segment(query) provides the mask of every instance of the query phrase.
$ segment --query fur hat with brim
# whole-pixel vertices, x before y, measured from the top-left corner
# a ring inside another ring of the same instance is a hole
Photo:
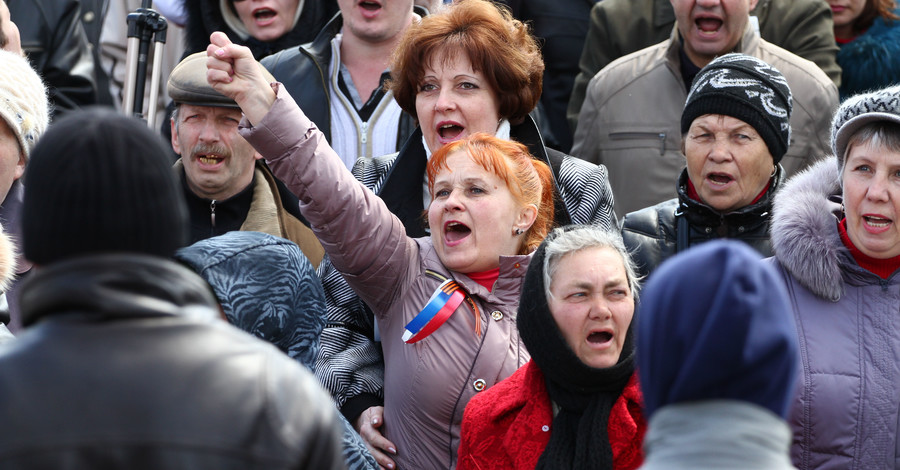
[[[886,121],[900,124],[900,85],[898,85],[867,93],[853,96],[844,101],[836,113],[832,123],[832,131],[831,135],[832,149],[839,162],[839,167],[843,168],[845,161],[848,143],[853,134],[867,124],[880,121]]]
[[[0,50],[0,116],[16,137],[20,148],[27,159],[39,138],[46,130],[49,124],[49,106],[46,89],[39,75],[30,65],[25,57],[5,50]]]

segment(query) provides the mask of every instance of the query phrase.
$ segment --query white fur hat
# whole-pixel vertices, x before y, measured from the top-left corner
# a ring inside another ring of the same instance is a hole
[[[46,89],[43,82],[38,74],[30,65],[26,57],[0,49],[0,115],[16,136],[22,150],[27,158],[39,138],[47,129],[49,122],[49,107]]]
[[[842,169],[845,162],[846,153],[849,141],[853,134],[867,124],[879,121],[886,121],[900,123],[900,86],[892,86],[883,89],[853,96],[846,99],[837,111],[833,119],[831,136],[832,144],[832,149],[837,158]]]

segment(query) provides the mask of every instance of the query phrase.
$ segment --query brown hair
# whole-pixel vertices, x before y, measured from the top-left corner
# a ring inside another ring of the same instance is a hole
[[[517,142],[501,139],[485,133],[475,133],[465,138],[445,145],[433,154],[427,165],[429,192],[434,198],[434,181],[440,171],[449,168],[446,161],[449,156],[458,151],[465,151],[473,161],[505,182],[516,202],[522,206],[532,204],[537,207],[537,216],[534,223],[525,233],[519,254],[527,254],[535,250],[548,234],[554,222],[553,188],[551,171],[547,164],[532,158],[526,146]]]
[[[867,0],[864,8],[861,14],[853,23],[853,30],[854,34],[860,34],[871,27],[877,17],[881,17],[886,20],[896,20],[900,19],[894,12],[897,7],[896,0]]]
[[[537,43],[525,24],[513,18],[506,8],[485,0],[459,0],[436,14],[427,16],[409,28],[394,51],[391,66],[391,79],[387,86],[403,110],[416,117],[416,98],[421,86],[425,71],[436,57],[442,56],[445,63],[458,56],[467,56],[474,70],[481,72],[498,97],[500,116],[516,124],[535,108],[542,92],[543,60]]]

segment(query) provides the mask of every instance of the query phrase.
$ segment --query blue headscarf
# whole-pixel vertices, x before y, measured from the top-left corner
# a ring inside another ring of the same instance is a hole
[[[782,279],[773,267],[761,261],[757,253],[741,242],[720,240],[706,243],[664,262],[651,276],[643,292],[637,323],[637,365],[648,417],[667,404],[713,399],[735,399],[757,404],[783,417],[787,416],[799,363],[797,335]]]
[[[313,267],[296,244],[281,238],[258,232],[234,231],[198,242],[177,252],[176,258],[190,267],[211,285],[229,322],[240,329],[273,344],[288,355],[313,370],[319,347],[319,338],[325,323],[325,303],[323,289]]]

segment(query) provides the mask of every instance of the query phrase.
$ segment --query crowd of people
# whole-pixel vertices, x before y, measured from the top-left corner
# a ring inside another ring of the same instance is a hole
[[[900,7],[895,0],[598,0],[584,4],[538,0],[218,0],[153,2],[173,27],[160,103],[146,103],[146,113],[166,115],[162,128],[152,129],[121,100],[126,13],[142,5],[134,0],[0,0],[0,455],[0,468],[522,469],[890,469],[900,462],[900,327],[892,318],[900,309],[900,58]]]

